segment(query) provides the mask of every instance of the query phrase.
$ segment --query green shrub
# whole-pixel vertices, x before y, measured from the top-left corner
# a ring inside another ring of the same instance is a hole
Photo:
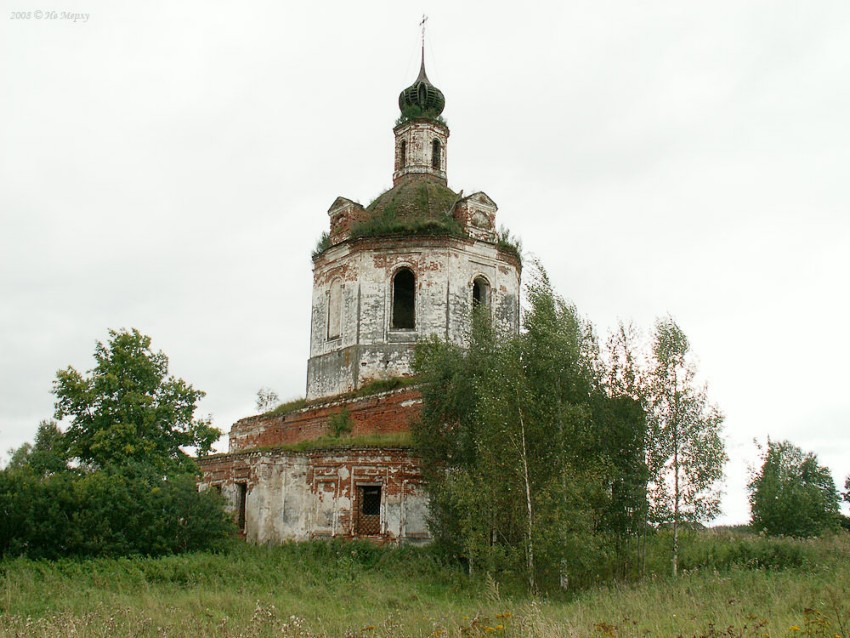
[[[220,548],[232,537],[233,523],[224,510],[221,496],[213,491],[198,492],[194,475],[163,476],[150,467],[131,465],[120,469],[110,468],[84,474],[65,472],[43,478],[27,471],[0,471],[0,509],[4,514],[0,519],[0,555],[25,555],[30,557],[54,559],[66,556],[104,556],[159,555]]]
[[[347,408],[343,408],[340,412],[331,415],[328,421],[328,425],[331,435],[338,438],[351,433],[352,428],[352,421],[350,413]]]

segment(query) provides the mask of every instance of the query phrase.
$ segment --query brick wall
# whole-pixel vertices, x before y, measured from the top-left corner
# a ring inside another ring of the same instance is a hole
[[[419,415],[421,407],[421,394],[414,388],[406,388],[356,399],[337,400],[301,409],[282,416],[256,416],[242,419],[232,426],[229,438],[229,452],[299,443],[306,440],[312,440],[330,434],[329,421],[332,416],[348,410],[352,427],[350,435],[390,434],[410,431],[410,421]]]
[[[408,448],[352,447],[340,449],[322,449],[305,452],[292,452],[284,450],[258,450],[218,455],[201,459],[200,464],[203,472],[202,489],[219,489],[235,515],[242,508],[244,512],[244,537],[251,542],[262,543],[323,537],[346,537],[363,536],[382,541],[421,543],[430,539],[427,527],[427,496],[423,487],[419,460]],[[380,513],[374,518],[375,527],[364,528],[361,516],[364,489],[380,489]]]

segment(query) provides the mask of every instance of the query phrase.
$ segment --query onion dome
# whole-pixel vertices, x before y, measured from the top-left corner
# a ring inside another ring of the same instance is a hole
[[[430,117],[435,118],[441,114],[445,106],[445,99],[443,93],[430,82],[425,71],[424,58],[424,50],[419,74],[414,83],[402,91],[399,96],[399,107],[403,117]]]

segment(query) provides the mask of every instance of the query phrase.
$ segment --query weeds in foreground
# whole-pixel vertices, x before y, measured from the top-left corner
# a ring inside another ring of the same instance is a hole
[[[802,565],[776,569],[735,564],[727,569],[697,568],[675,580],[660,576],[637,583],[616,583],[575,593],[532,599],[489,578],[469,579],[459,565],[444,561],[432,551],[412,548],[382,548],[363,543],[304,543],[272,548],[239,546],[225,554],[199,554],[153,559],[31,561],[22,559],[0,561],[0,636],[77,637],[100,636],[262,638],[483,638],[633,638],[679,636],[686,638],[850,638],[850,537],[845,536],[803,542],[806,559]]]

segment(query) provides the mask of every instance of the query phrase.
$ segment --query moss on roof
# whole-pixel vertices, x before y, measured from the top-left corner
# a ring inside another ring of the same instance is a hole
[[[370,217],[392,216],[401,221],[432,219],[442,219],[451,215],[451,211],[458,198],[458,194],[453,191],[439,181],[429,176],[411,176],[403,179],[394,187],[379,196],[366,207]]]
[[[464,231],[451,214],[459,195],[437,180],[425,175],[407,177],[375,199],[367,208],[367,218],[352,227],[351,237],[358,237],[400,234],[427,235],[444,235],[465,236]]]

